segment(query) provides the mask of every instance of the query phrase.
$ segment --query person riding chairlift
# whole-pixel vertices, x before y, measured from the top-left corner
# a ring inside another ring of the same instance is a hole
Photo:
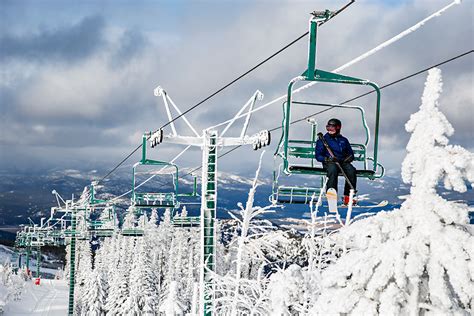
[[[315,151],[316,160],[323,163],[323,167],[327,172],[328,181],[327,182],[327,189],[334,188],[337,192],[339,168],[335,162],[338,162],[346,174],[355,191],[357,179],[355,167],[351,163],[354,159],[354,154],[349,142],[348,139],[340,134],[342,124],[340,120],[332,117],[328,122],[326,126],[327,133],[323,137],[335,156],[332,157],[320,139],[317,140]],[[351,185],[345,180],[343,203],[348,206]],[[353,199],[353,204],[356,204],[356,198]]]

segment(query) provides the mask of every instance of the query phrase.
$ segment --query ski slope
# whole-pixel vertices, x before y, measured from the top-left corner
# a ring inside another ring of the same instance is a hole
[[[66,315],[68,310],[68,286],[66,280],[41,280],[41,285],[39,286],[34,285],[34,281],[28,281],[26,284],[24,293],[21,300],[9,302],[4,313],[5,316],[24,316],[28,315],[33,316],[45,316]]]

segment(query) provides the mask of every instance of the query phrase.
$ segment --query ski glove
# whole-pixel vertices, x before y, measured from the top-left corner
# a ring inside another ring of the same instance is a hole
[[[326,163],[333,162],[338,162],[338,159],[335,157],[325,157],[325,161]]]

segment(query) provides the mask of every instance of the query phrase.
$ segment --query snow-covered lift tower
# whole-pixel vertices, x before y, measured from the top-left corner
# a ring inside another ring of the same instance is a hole
[[[213,284],[211,276],[215,271],[216,231],[217,187],[218,175],[217,171],[218,149],[230,146],[252,145],[255,150],[268,145],[270,141],[270,132],[265,130],[248,137],[246,133],[251,113],[256,101],[263,99],[263,94],[257,90],[235,116],[231,120],[203,130],[201,136],[186,118],[168,95],[160,86],[154,90],[155,95],[163,98],[172,132],[165,136],[162,129],[149,134],[150,143],[152,148],[163,142],[193,146],[202,148],[201,208],[200,220],[201,234],[201,262],[200,285],[200,314],[209,315],[213,304]],[[169,107],[170,102],[192,131],[195,136],[181,136],[177,133]],[[223,137],[235,121],[246,109],[247,111],[246,120],[238,137]],[[221,126],[225,126],[219,136],[216,128]]]

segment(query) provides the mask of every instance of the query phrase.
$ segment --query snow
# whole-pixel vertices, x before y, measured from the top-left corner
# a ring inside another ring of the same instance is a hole
[[[25,316],[46,315],[50,316],[61,315],[66,315],[68,310],[68,286],[65,280],[41,280],[41,286],[34,285],[34,282],[30,280],[26,284],[23,295],[21,300],[10,302],[6,307],[4,315],[7,316]]]
[[[239,210],[230,214],[233,223],[221,221],[216,224],[215,236],[226,236],[226,240],[218,237],[215,253],[216,267],[212,274],[212,282],[203,282],[202,250],[198,230],[177,228],[172,225],[170,209],[166,209],[159,225],[157,211],[153,209],[150,218],[131,206],[126,215],[123,228],[144,230],[143,237],[124,236],[116,233],[111,237],[100,241],[100,247],[92,256],[91,243],[82,240],[77,243],[75,314],[82,315],[126,314],[133,315],[164,313],[179,315],[203,311],[203,292],[214,298],[213,312],[220,315],[324,315],[333,314],[368,315],[429,315],[474,314],[474,241],[472,225],[468,224],[468,212],[474,209],[458,201],[447,201],[436,190],[440,181],[447,190],[467,191],[466,183],[474,184],[474,154],[459,146],[450,145],[448,137],[455,131],[438,107],[438,101],[442,91],[441,70],[429,70],[419,111],[411,116],[405,127],[412,135],[407,146],[408,153],[402,165],[402,177],[411,190],[399,209],[344,224],[338,217],[315,218],[323,195],[314,196],[309,208],[310,220],[282,219],[300,231],[277,229],[270,222],[258,220],[258,216],[274,209],[275,205],[257,206],[254,199],[259,182],[260,162],[253,181],[230,175],[230,180],[251,184],[246,204],[238,203]],[[26,282],[23,299],[15,302],[11,297],[23,284],[7,270],[2,270],[1,305],[6,305],[6,315],[65,315],[67,310],[67,285],[65,281],[42,280],[42,286],[34,286],[31,281]],[[0,248],[0,258],[5,257],[8,249]],[[223,223],[230,225],[224,232]]]
[[[3,264],[10,263],[11,261],[12,256],[14,252],[9,248],[3,245],[0,245],[0,265]]]
[[[411,184],[410,194],[399,210],[388,213],[382,212],[375,216],[343,228],[335,238],[345,242],[349,251],[323,272],[321,293],[312,310],[313,314],[341,313],[374,315],[379,313],[392,315],[425,313],[430,314],[465,314],[473,312],[474,296],[474,269],[472,265],[474,254],[474,236],[465,227],[468,223],[468,207],[464,204],[446,201],[434,190],[439,180],[443,181],[446,188],[462,192],[466,190],[465,181],[474,182],[474,155],[461,147],[448,145],[447,137],[453,133],[453,128],[437,107],[442,85],[440,69],[429,70],[419,112],[412,115],[405,127],[413,134],[407,146],[408,153],[403,163],[402,172],[404,181]]]

